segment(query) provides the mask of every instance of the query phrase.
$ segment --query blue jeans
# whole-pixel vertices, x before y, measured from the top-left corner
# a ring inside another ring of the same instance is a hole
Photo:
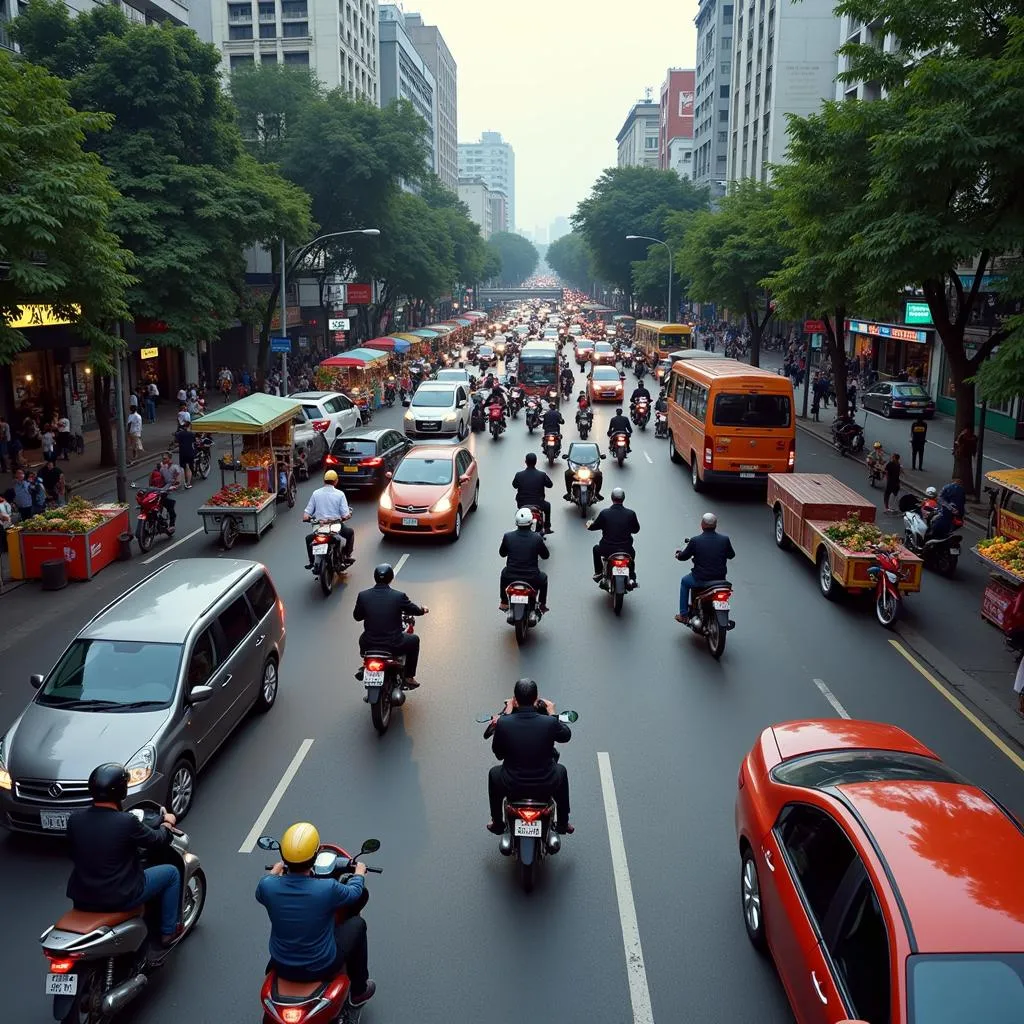
[[[680,587],[680,593],[679,614],[683,616],[687,615],[689,607],[689,601],[690,591],[700,585],[700,581],[696,579],[693,573],[689,573],[681,578]]]
[[[151,423],[155,422],[156,416],[156,404],[155,399],[147,396],[145,403],[147,420]]]
[[[161,934],[165,936],[173,935],[177,928],[179,921],[181,890],[181,882],[179,872],[173,865],[166,864],[145,868],[144,872],[146,881],[140,902],[147,903],[159,896],[160,902]]]

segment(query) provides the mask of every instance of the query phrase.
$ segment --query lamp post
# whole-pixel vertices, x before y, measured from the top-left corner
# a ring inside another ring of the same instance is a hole
[[[380,235],[380,230],[375,228],[363,228],[329,233],[318,236],[294,252],[291,257],[291,269],[295,267],[299,261],[311,248],[320,243],[333,238],[356,234],[376,237]],[[286,300],[287,259],[285,248],[285,241],[283,236],[280,241],[280,278],[279,289],[280,329],[287,337]],[[287,352],[282,352],[282,387],[286,392],[288,385],[287,360]]]
[[[672,306],[672,282],[674,273],[673,268],[673,261],[672,250],[668,243],[662,240],[648,236],[630,234],[625,236],[627,240],[645,240],[665,247],[668,253],[669,265],[669,269],[667,287],[667,319],[669,323],[674,322]]]

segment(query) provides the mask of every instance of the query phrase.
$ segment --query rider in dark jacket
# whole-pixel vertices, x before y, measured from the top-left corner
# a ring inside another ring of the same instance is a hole
[[[358,593],[353,612],[354,619],[364,623],[364,630],[359,639],[360,653],[381,648],[406,657],[405,670],[405,687],[412,690],[420,685],[415,678],[419,655],[420,639],[418,635],[405,633],[402,619],[403,613],[418,616],[428,614],[428,608],[413,603],[404,592],[392,589],[390,585],[394,578],[394,568],[386,562],[374,568],[375,586]]]
[[[681,578],[679,612],[675,617],[678,622],[686,623],[690,606],[689,599],[691,590],[708,583],[726,579],[727,561],[736,556],[727,535],[717,533],[717,517],[712,513],[705,513],[701,521],[702,533],[690,539],[682,550],[676,552],[676,559],[683,561],[693,558],[693,570]]]
[[[539,569],[539,559],[548,559],[549,553],[542,536],[532,531],[533,516],[528,510],[520,509],[516,515],[516,530],[504,533],[498,554],[506,559],[506,565],[500,573],[500,599],[499,610],[508,611],[506,588],[512,582],[521,581],[529,584],[537,589],[539,609],[542,613],[548,611],[546,603],[548,582],[547,575]]]
[[[610,418],[607,435],[609,438],[618,433],[626,433],[630,439],[627,443],[627,451],[631,451],[631,436],[633,432],[633,428],[628,417],[623,414],[623,410],[621,407],[616,409],[616,415]]]
[[[548,534],[552,533],[550,518],[551,514],[551,503],[545,496],[545,490],[554,486],[552,481],[546,473],[536,468],[537,455],[531,451],[525,458],[526,468],[518,472],[513,478],[512,485],[516,490],[517,508],[532,506],[542,509],[544,513],[544,532]]]
[[[564,424],[564,419],[555,404],[551,403],[543,415],[542,422],[543,432],[550,433],[561,435],[560,427]]]
[[[590,531],[600,531],[602,535],[601,541],[593,547],[594,580],[598,582],[603,578],[603,559],[620,552],[626,552],[632,557],[630,577],[636,583],[635,564],[635,551],[632,537],[640,531],[640,524],[634,510],[626,508],[624,504],[625,494],[623,488],[615,487],[611,493],[612,506],[601,511],[597,517],[589,522],[586,528]]]

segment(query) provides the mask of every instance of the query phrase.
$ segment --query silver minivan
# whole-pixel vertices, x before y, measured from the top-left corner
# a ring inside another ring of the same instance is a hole
[[[97,764],[110,760],[125,763],[131,776],[126,809],[143,800],[155,801],[182,818],[193,803],[197,774],[253,708],[262,713],[274,706],[285,643],[285,612],[265,565],[249,560],[196,558],[171,561],[131,588],[89,620],[49,673],[30,677],[37,694],[0,741],[0,824],[14,831],[61,835],[71,813],[90,804],[86,779]]]

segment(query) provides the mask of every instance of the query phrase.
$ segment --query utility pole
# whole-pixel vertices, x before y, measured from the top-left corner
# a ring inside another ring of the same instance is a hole
[[[122,356],[120,343],[122,335],[122,326],[119,319],[114,327],[115,337],[113,375],[113,385],[115,393],[116,469],[116,493],[118,502],[127,503],[127,473],[126,440],[122,370]]]
[[[280,275],[279,292],[280,322],[281,336],[288,337],[287,320],[286,273],[286,255],[285,240],[283,235],[280,240]],[[281,395],[287,394],[288,389],[288,354],[284,350],[281,355],[282,373]]]

